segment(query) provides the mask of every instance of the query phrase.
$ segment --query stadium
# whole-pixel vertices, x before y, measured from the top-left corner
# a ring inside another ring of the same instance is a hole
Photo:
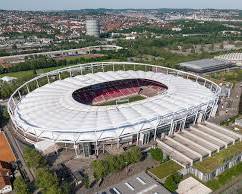
[[[32,144],[43,141],[50,141],[64,147],[71,147],[75,149],[76,154],[83,154],[87,156],[94,154],[98,155],[99,151],[104,151],[113,147],[117,148],[130,146],[134,144],[139,145],[143,145],[166,135],[171,135],[176,132],[207,119],[215,114],[219,97],[220,88],[217,84],[197,75],[169,68],[147,64],[124,62],[100,62],[96,63],[82,64],[56,70],[39,76],[27,82],[18,88],[9,99],[8,106],[9,113],[16,132],[19,137]]]

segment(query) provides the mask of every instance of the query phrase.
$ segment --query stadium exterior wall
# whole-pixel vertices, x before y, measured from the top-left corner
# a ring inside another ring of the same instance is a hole
[[[133,142],[138,145],[147,143],[151,140],[158,138],[164,135],[171,135],[176,131],[182,130],[186,127],[190,126],[207,119],[216,113],[219,96],[221,89],[217,84],[209,80],[194,74],[189,73],[182,71],[160,66],[158,66],[147,64],[124,62],[100,62],[96,63],[81,64],[69,67],[67,67],[47,73],[41,75],[25,83],[16,90],[11,96],[8,102],[8,110],[14,127],[17,134],[26,141],[32,144],[42,140],[46,140],[65,145],[68,144],[74,146],[77,156],[81,146],[83,150],[85,150],[86,143],[89,150],[92,144],[95,148],[95,154],[98,155],[98,150],[105,145],[116,144],[118,148],[121,144]],[[131,70],[137,71],[141,70],[146,72],[149,71],[157,72],[179,76],[185,79],[189,79],[207,88],[214,93],[214,98],[210,99],[206,104],[200,104],[199,106],[190,108],[179,112],[172,112],[169,114],[164,116],[160,116],[156,118],[158,124],[155,126],[147,128],[141,128],[138,132],[127,134],[122,134],[118,137],[114,137],[106,139],[97,139],[91,142],[90,141],[82,140],[77,142],[74,140],[61,140],[43,137],[39,134],[29,133],[27,129],[21,128],[17,122],[14,114],[19,102],[30,92],[46,84],[69,77],[73,77],[77,75],[84,75],[89,73],[93,73],[111,71],[117,71],[122,70],[126,71]]]

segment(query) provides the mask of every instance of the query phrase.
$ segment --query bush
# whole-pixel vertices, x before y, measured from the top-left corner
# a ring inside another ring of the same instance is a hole
[[[46,165],[46,162],[43,156],[36,150],[30,147],[27,147],[27,145],[24,149],[24,154],[23,152],[24,158],[25,160],[28,166],[28,167],[35,168],[35,169],[39,167],[42,167]]]
[[[83,183],[85,187],[86,188],[88,188],[86,189],[90,188],[90,183],[89,176],[86,174],[85,173],[83,179]]]
[[[16,194],[30,194],[29,187],[28,189],[28,184],[24,181],[22,177],[17,177],[14,182],[13,184],[14,190]]]
[[[177,173],[176,174],[170,175],[170,176],[166,178],[164,185],[166,188],[172,192],[175,192],[178,187],[178,185],[182,179],[182,175],[181,175]]]
[[[149,151],[153,159],[161,162],[163,161],[163,153],[161,149],[157,148],[151,148],[153,149],[149,149],[151,150]]]

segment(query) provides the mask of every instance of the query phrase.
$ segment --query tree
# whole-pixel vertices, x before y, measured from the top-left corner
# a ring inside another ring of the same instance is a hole
[[[178,173],[171,175],[170,176],[166,178],[164,185],[166,188],[172,192],[175,192],[178,187],[178,185],[182,179],[182,175]]]
[[[161,149],[157,148],[151,148],[153,149],[149,149],[151,150],[149,151],[153,159],[161,162],[163,161],[163,153]]]
[[[108,167],[107,169],[108,165],[106,164],[105,163],[105,162],[101,160],[96,160],[92,162],[93,171],[94,173],[94,177],[98,180],[102,178],[106,175],[107,171]]]
[[[102,160],[96,160],[92,162],[92,166],[94,174],[94,176],[96,179],[100,179],[107,175],[107,174],[112,173],[115,171],[120,170],[129,165],[137,162],[141,160],[142,155],[141,150],[137,147],[133,147],[124,153],[117,156],[108,156],[106,157]]]
[[[49,190],[53,190],[53,188],[58,188],[58,180],[56,176],[47,168],[38,168],[36,171],[37,182],[37,186],[40,188],[42,188],[47,191]]]
[[[7,111],[7,108],[4,106],[0,105],[0,128],[4,127],[4,125],[6,125],[9,119],[9,115]]]
[[[84,174],[83,181],[84,186],[88,189],[89,187],[90,189],[90,183],[89,176],[86,174]]]
[[[28,189],[28,184],[24,181],[22,177],[17,177],[14,181],[13,185],[15,193],[18,194],[30,194],[29,187]]]
[[[164,185],[166,188],[172,192],[175,192],[177,188],[177,186],[173,178],[173,176],[170,176],[166,178]]]
[[[23,152],[24,158],[25,160],[28,166],[28,167],[35,168],[35,169],[39,167],[42,167],[46,165],[46,162],[44,158],[38,151],[31,147],[27,146],[24,149],[24,154]]]

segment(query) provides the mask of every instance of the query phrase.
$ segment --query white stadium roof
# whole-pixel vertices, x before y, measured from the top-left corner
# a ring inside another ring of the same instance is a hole
[[[158,117],[170,115],[184,111],[188,112],[190,108],[202,106],[214,100],[217,95],[206,87],[189,79],[185,79],[178,76],[148,71],[149,72],[139,71],[108,71],[76,76],[53,82],[36,89],[25,96],[19,103],[14,112],[15,121],[20,127],[28,132],[44,138],[65,140],[70,141],[95,141],[99,139],[114,138],[118,137],[122,134],[131,134],[136,133],[142,129],[154,128],[158,123]],[[110,106],[93,106],[80,103],[74,100],[72,96],[73,92],[83,87],[109,81],[128,79],[137,79],[137,78],[154,80],[160,82],[168,87],[165,93],[139,101],[120,105]]]

